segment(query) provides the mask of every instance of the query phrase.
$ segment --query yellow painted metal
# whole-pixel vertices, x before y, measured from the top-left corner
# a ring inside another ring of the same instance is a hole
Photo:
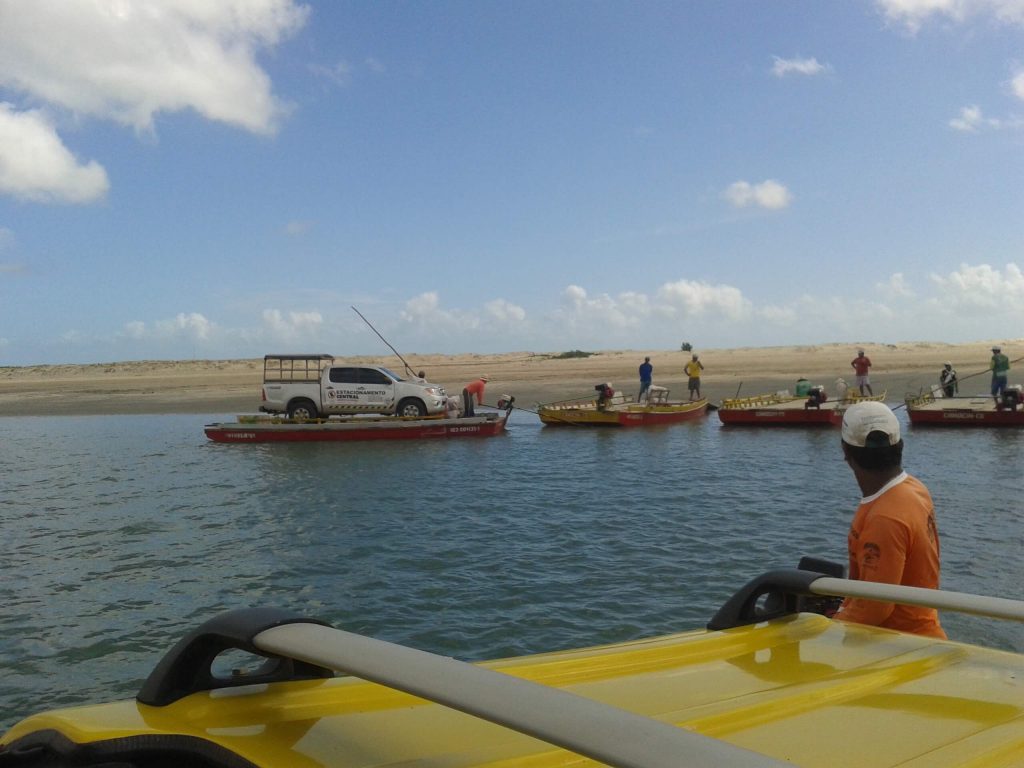
[[[606,425],[620,425],[620,414],[683,414],[706,410],[707,404],[705,398],[696,401],[682,402],[662,402],[649,404],[617,400],[602,410],[598,410],[596,401],[556,403],[538,406],[538,414],[542,422],[547,424]]]
[[[1021,655],[832,621],[818,615],[804,614],[771,622],[719,632],[698,631],[607,646],[487,662],[484,666],[663,720],[799,766],[1024,766],[1024,659]],[[195,694],[162,709],[129,702],[70,709],[28,718],[3,737],[2,744],[36,730],[52,728],[81,743],[140,735],[185,734],[212,741],[261,766],[337,766],[348,768],[383,765],[510,768],[592,765],[590,761],[534,739],[420,699],[348,677]]]
[[[726,409],[750,409],[784,405],[792,405],[801,404],[807,401],[807,396],[794,396],[784,392],[768,393],[740,398],[731,398],[723,399],[720,407]],[[870,395],[862,396],[855,388],[851,387],[847,391],[845,396],[839,400],[828,400],[820,407],[837,408],[844,409],[853,403],[865,401],[877,401],[884,402],[887,395],[887,391],[877,395]]]

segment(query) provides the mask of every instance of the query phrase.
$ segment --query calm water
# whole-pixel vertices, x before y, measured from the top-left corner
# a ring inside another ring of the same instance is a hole
[[[146,416],[0,419],[0,729],[39,709],[132,696],[158,659],[183,633],[221,610],[252,605],[277,606],[326,619],[336,626],[470,660],[618,641],[700,627],[735,589],[762,570],[795,564],[803,553],[844,561],[846,529],[860,493],[840,455],[838,431],[722,428],[715,415],[695,424],[627,431],[543,428],[533,414],[517,410],[505,437],[439,443],[251,446],[212,444],[203,436],[202,424],[231,416]],[[944,588],[1024,599],[1024,474],[1024,432],[908,429],[905,466],[925,481],[935,498],[942,538]],[[1022,625],[947,614],[942,620],[951,637],[1024,652]]]

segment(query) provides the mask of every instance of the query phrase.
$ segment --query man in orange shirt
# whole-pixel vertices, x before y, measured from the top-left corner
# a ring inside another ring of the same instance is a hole
[[[475,416],[474,404],[473,399],[475,394],[477,405],[482,405],[485,387],[490,378],[486,374],[466,385],[463,391],[463,416],[470,417]]]
[[[850,579],[935,589],[940,585],[940,546],[932,500],[926,486],[902,469],[903,442],[897,417],[883,402],[869,401],[853,404],[844,414],[842,425],[842,445],[844,457],[854,474],[863,496],[856,512],[848,536]],[[936,609],[848,597],[835,615],[837,619],[945,639]]]

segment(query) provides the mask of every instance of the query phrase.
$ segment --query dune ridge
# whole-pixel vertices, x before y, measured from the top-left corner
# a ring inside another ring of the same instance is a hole
[[[162,360],[0,367],[0,416],[139,414],[144,413],[256,413],[259,406],[262,358],[214,360]],[[871,379],[876,393],[886,391],[889,402],[901,402],[905,394],[923,390],[936,383],[943,363],[950,360],[959,373],[966,393],[988,390],[988,363],[993,345],[999,345],[1012,361],[1023,359],[1024,339],[953,344],[924,341],[883,344],[878,343],[695,349],[705,367],[701,392],[713,403],[725,398],[791,389],[797,378],[804,377],[831,390],[840,376],[851,384],[854,377],[850,362],[860,348],[873,360]],[[521,407],[592,394],[595,383],[611,382],[616,389],[632,393],[638,389],[637,368],[646,355],[652,357],[655,384],[670,388],[674,400],[687,398],[684,366],[692,353],[675,349],[585,351],[585,356],[568,356],[570,352],[535,353],[526,351],[497,354],[405,354],[405,359],[415,371],[424,370],[429,380],[443,385],[451,393],[460,392],[464,384],[483,373],[490,377],[486,401],[493,403],[502,394],[513,394]],[[396,355],[342,357],[353,362],[384,365],[401,374],[405,366]],[[1010,372],[1011,384],[1019,380],[1015,365]]]

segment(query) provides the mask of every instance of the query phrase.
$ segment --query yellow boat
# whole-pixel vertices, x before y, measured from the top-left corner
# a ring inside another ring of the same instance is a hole
[[[537,412],[543,424],[554,426],[609,426],[622,427],[664,425],[699,419],[707,413],[709,407],[707,399],[688,401],[669,401],[669,390],[663,387],[651,386],[647,397],[641,402],[634,402],[628,395],[615,394],[606,398],[579,398],[538,405]]]
[[[1017,766],[1024,765],[1024,655],[835,621],[813,612],[825,596],[852,595],[1024,621],[1024,602],[852,581],[805,570],[772,571],[750,582],[723,605],[706,629],[612,645],[471,664],[337,630],[316,621],[270,609],[248,609],[217,616],[180,641],[155,668],[135,700],[68,709],[27,717],[0,739],[0,766],[290,766],[387,766],[523,768],[600,765],[672,768],[691,766]],[[245,653],[263,664],[253,672],[217,675],[215,659]]]

